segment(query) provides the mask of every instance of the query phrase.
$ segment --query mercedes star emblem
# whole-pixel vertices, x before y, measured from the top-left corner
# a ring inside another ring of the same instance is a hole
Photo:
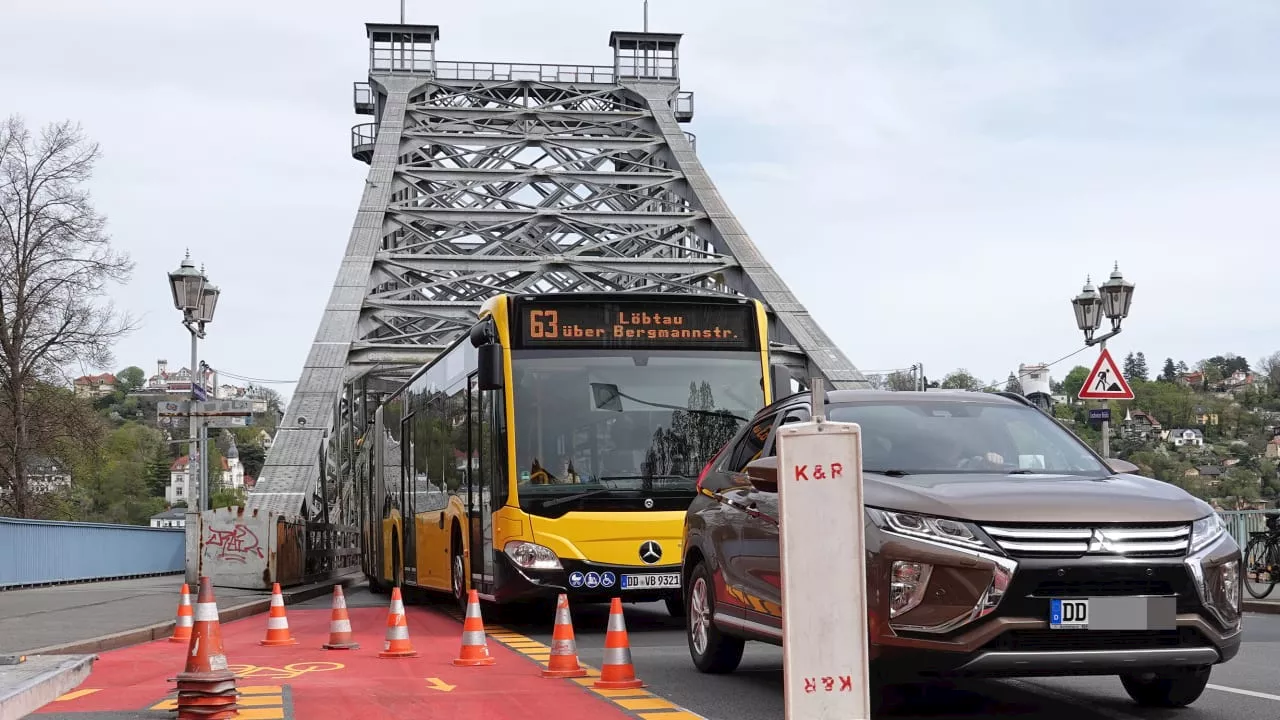
[[[654,502],[652,498],[646,498],[643,503],[646,509],[652,509],[654,505]]]
[[[639,554],[641,559],[648,564],[653,564],[658,562],[662,556],[662,549],[658,542],[650,540],[643,543],[640,547]]]

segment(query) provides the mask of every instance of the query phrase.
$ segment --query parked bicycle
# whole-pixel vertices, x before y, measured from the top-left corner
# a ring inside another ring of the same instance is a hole
[[[1245,562],[1245,584],[1249,594],[1258,599],[1266,598],[1280,580],[1280,514],[1268,514],[1266,522],[1267,531],[1251,532],[1244,554]],[[1255,582],[1264,589],[1255,589]]]

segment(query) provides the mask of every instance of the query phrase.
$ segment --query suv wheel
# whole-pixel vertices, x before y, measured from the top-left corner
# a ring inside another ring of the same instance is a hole
[[[705,673],[720,674],[732,672],[739,665],[744,651],[745,640],[723,634],[713,623],[714,605],[714,596],[710,574],[704,562],[699,561],[691,571],[687,608],[686,631],[691,657],[698,670]]]
[[[1133,700],[1141,706],[1170,708],[1187,706],[1198,699],[1203,692],[1209,680],[1211,668],[1180,668],[1157,672],[1126,674],[1120,676],[1123,687]]]

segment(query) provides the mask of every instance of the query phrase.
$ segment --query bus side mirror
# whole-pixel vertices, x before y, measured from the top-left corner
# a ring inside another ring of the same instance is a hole
[[[775,402],[781,398],[789,396],[795,392],[792,388],[792,375],[790,370],[786,365],[780,364],[775,364],[770,366],[771,374],[771,388],[772,400]]]
[[[477,367],[478,371],[479,388],[483,391],[500,389],[504,387],[504,373],[502,347],[496,343],[489,343],[478,347]]]

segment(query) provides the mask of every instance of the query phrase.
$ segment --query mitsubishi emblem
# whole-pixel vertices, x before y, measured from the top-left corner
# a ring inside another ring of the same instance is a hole
[[[662,547],[655,541],[650,540],[643,543],[640,547],[639,554],[641,559],[647,564],[653,564],[658,562],[662,556]]]

